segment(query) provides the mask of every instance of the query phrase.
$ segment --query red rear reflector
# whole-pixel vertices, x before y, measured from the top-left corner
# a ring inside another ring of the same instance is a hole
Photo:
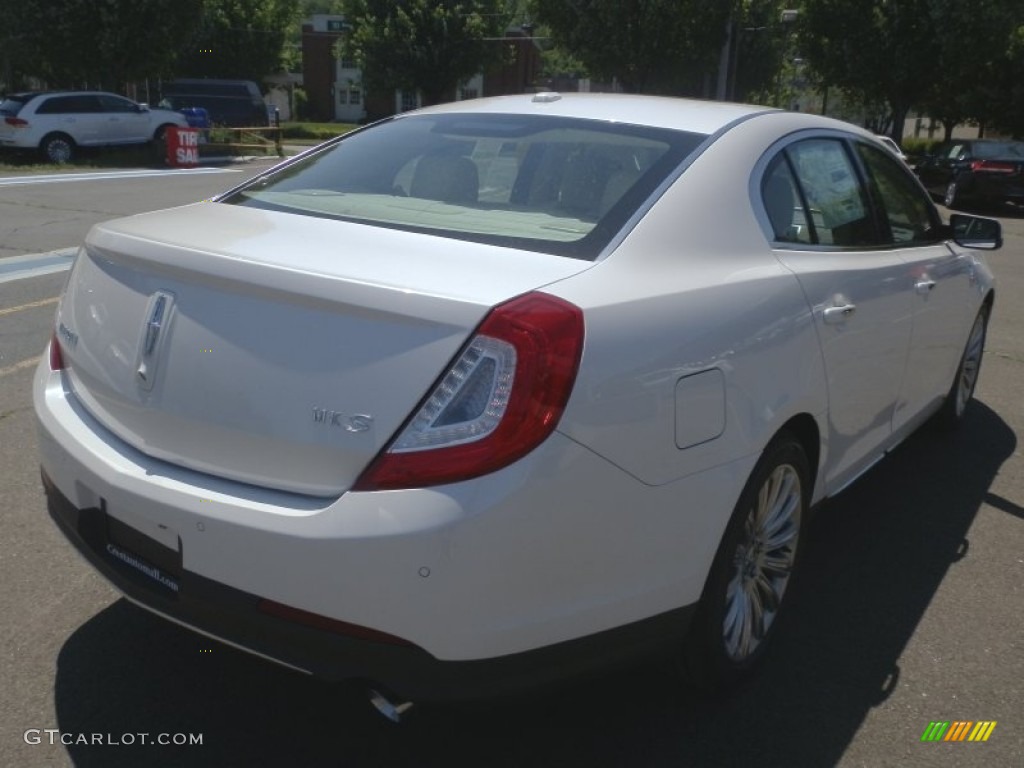
[[[51,338],[49,349],[49,364],[51,371],[62,370],[65,366],[62,358],[62,354],[56,331]]]
[[[413,643],[393,635],[366,627],[330,618],[266,599],[261,599],[257,607],[260,612],[293,622],[334,633],[372,642],[411,647],[416,647]]]
[[[16,127],[24,127],[28,125],[28,122],[21,118],[13,117],[5,117],[4,122],[8,125]]]
[[[1017,170],[1017,166],[1013,163],[985,160],[976,160],[971,163],[971,169],[975,171],[982,171],[996,173],[1013,173]]]

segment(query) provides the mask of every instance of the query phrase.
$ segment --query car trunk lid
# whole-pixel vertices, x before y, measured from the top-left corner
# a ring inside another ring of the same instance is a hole
[[[211,203],[129,218],[94,227],[76,263],[58,314],[58,329],[73,392],[99,422],[124,441],[152,457],[236,481],[314,495],[336,495],[344,492],[408,417],[492,305],[587,269],[589,262],[336,221]]]

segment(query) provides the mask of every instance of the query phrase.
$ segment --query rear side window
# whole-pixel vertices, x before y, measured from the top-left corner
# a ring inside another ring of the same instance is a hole
[[[874,144],[858,140],[827,137],[796,141],[778,153],[767,165],[761,183],[761,194],[773,241],[777,243],[797,243],[858,249],[891,246],[903,247],[935,243],[941,223],[935,208],[905,165],[890,152]]]
[[[407,230],[588,259],[594,258],[664,179],[706,138],[703,134],[561,117],[493,114],[427,115],[398,118],[349,136],[310,157],[260,179],[225,198],[223,202]]]
[[[98,100],[100,104],[101,111],[111,113],[111,112],[122,113],[132,113],[138,111],[136,105],[128,99],[122,98],[112,95],[105,95],[99,95]]]
[[[870,203],[860,182],[856,169],[843,141],[836,139],[810,139],[793,144],[786,151],[807,204],[811,220],[819,244],[853,247],[874,246],[882,243],[876,228]]]
[[[101,111],[98,99],[94,96],[90,95],[74,94],[76,95],[55,96],[47,98],[36,108],[36,114],[72,114],[95,113]]]
[[[762,184],[762,196],[773,232],[773,239],[778,242],[802,243],[809,244],[816,242],[813,222],[808,219],[789,163],[784,153],[779,153],[769,166]]]

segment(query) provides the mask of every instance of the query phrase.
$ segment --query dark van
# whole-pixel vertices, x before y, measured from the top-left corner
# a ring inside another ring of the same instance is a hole
[[[267,126],[269,122],[267,108],[256,82],[243,80],[206,79],[180,79],[162,83],[160,105],[175,110],[201,108],[206,110],[213,124],[235,127]]]

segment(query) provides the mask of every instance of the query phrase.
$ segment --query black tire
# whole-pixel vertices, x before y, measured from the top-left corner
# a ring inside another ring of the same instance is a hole
[[[990,309],[987,304],[982,306],[973,324],[952,384],[944,402],[936,416],[936,421],[940,427],[947,429],[955,429],[961,424],[968,404],[973,397],[980,371],[983,355]]]
[[[167,128],[170,126],[165,124],[158,127],[154,132],[153,137],[149,145],[151,149],[151,154],[154,163],[160,165],[167,164]]]
[[[683,653],[684,668],[687,675],[698,687],[711,692],[725,692],[753,673],[778,631],[779,621],[799,563],[811,492],[809,466],[804,449],[795,437],[783,431],[768,445],[751,474],[727,526],[714,560]],[[767,517],[757,513],[771,512]]]
[[[74,156],[76,149],[75,141],[68,135],[61,133],[53,133],[47,135],[41,140],[39,148],[44,157],[51,163],[60,164],[69,163]]]
[[[166,142],[166,133],[171,124],[162,124],[154,132],[152,141],[157,144]]]

